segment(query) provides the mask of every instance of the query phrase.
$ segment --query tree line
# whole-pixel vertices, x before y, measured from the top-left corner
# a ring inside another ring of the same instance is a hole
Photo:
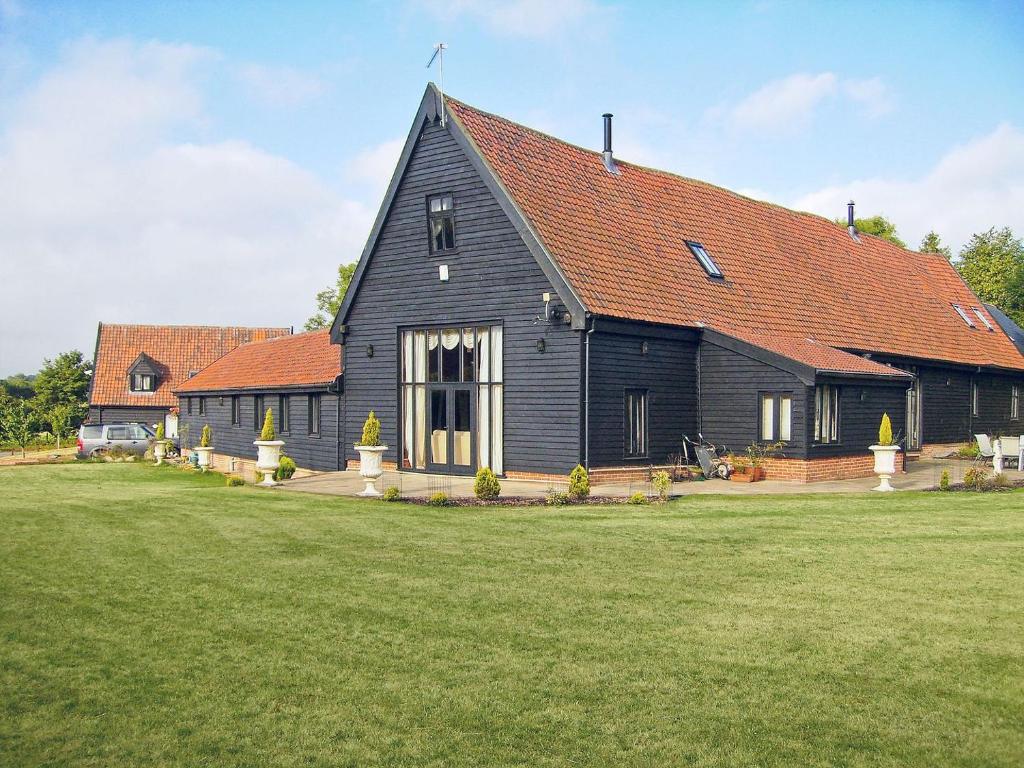
[[[47,361],[36,375],[16,374],[0,381],[0,439],[5,447],[19,447],[23,456],[29,447],[36,444],[41,447],[54,443],[58,449],[62,441],[74,433],[87,416],[88,393],[93,370],[93,362],[85,360],[80,350],[72,350]]]

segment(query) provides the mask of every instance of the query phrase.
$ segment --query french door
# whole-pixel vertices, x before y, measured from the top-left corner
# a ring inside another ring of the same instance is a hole
[[[920,375],[916,368],[909,369],[915,376],[912,386],[906,391],[906,408],[907,424],[906,451],[917,451],[921,449],[921,418],[922,414],[921,391],[921,382]]]
[[[484,465],[501,475],[503,460],[503,334],[501,325],[475,325],[467,327],[449,327],[402,331],[400,339],[401,355],[400,382],[402,469],[470,475]]]

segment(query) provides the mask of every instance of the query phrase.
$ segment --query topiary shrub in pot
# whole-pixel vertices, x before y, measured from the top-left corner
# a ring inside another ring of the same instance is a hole
[[[569,483],[568,494],[574,500],[584,500],[590,495],[590,485],[588,472],[582,465],[578,465],[569,473]]]
[[[497,477],[491,469],[483,466],[476,474],[474,485],[474,492],[477,498],[481,500],[492,500],[497,498],[500,493],[501,487]]]
[[[253,441],[258,450],[257,467],[263,474],[263,479],[259,484],[265,487],[269,487],[277,485],[275,477],[281,458],[281,450],[285,443],[281,440],[276,439],[276,434],[274,428],[272,409],[267,408],[259,440]]]
[[[378,497],[382,494],[376,489],[376,482],[383,473],[382,464],[382,454],[389,448],[381,443],[381,423],[371,410],[364,424],[360,443],[354,446],[360,457],[360,475],[364,479],[366,486],[359,496]]]
[[[212,454],[214,450],[212,443],[213,432],[207,423],[202,430],[200,444],[194,449],[198,457],[198,466],[204,472],[210,468],[212,461]]]
[[[166,455],[167,447],[164,424],[160,422],[156,428],[155,439],[153,443],[153,452],[156,459],[156,465],[161,465]]]
[[[893,437],[891,420],[887,413],[883,413],[880,425],[878,443],[869,447],[874,455],[874,472],[879,478],[879,485],[872,490],[883,492],[890,492],[896,490],[890,485],[890,480],[895,472],[895,456],[900,449]]]

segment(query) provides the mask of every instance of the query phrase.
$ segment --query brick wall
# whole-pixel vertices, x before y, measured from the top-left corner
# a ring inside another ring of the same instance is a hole
[[[865,455],[837,456],[812,459],[767,458],[764,462],[767,480],[790,480],[800,482],[814,482],[851,479],[873,476],[874,456],[870,452]],[[903,472],[905,455],[901,452],[896,455],[896,472]]]
[[[346,461],[346,470],[357,471],[360,469],[361,463],[359,459],[350,459]],[[382,461],[382,469],[385,471],[397,471],[397,464],[393,461]]]

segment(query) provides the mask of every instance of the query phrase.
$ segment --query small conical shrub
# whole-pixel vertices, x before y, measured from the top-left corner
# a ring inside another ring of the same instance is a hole
[[[589,476],[587,470],[581,465],[577,465],[569,475],[569,487],[568,492],[570,497],[574,499],[583,499],[589,497],[590,489]]]
[[[474,492],[477,498],[481,500],[492,500],[499,496],[501,488],[500,484],[495,474],[490,468],[483,467],[477,472],[474,484]]]
[[[879,445],[884,446],[889,446],[893,444],[893,436],[891,420],[887,413],[883,413],[879,431]]]
[[[273,420],[272,410],[271,408],[267,408],[260,436],[260,441],[274,441],[276,437]]]
[[[203,427],[201,435],[200,447],[207,448],[212,446],[212,430],[208,424]]]
[[[157,441],[161,441],[165,439],[165,429],[163,423],[159,423],[156,428],[155,438]]]
[[[374,411],[371,411],[364,423],[363,428],[360,445],[367,446],[381,446],[380,438],[381,426],[380,420],[376,418]]]

